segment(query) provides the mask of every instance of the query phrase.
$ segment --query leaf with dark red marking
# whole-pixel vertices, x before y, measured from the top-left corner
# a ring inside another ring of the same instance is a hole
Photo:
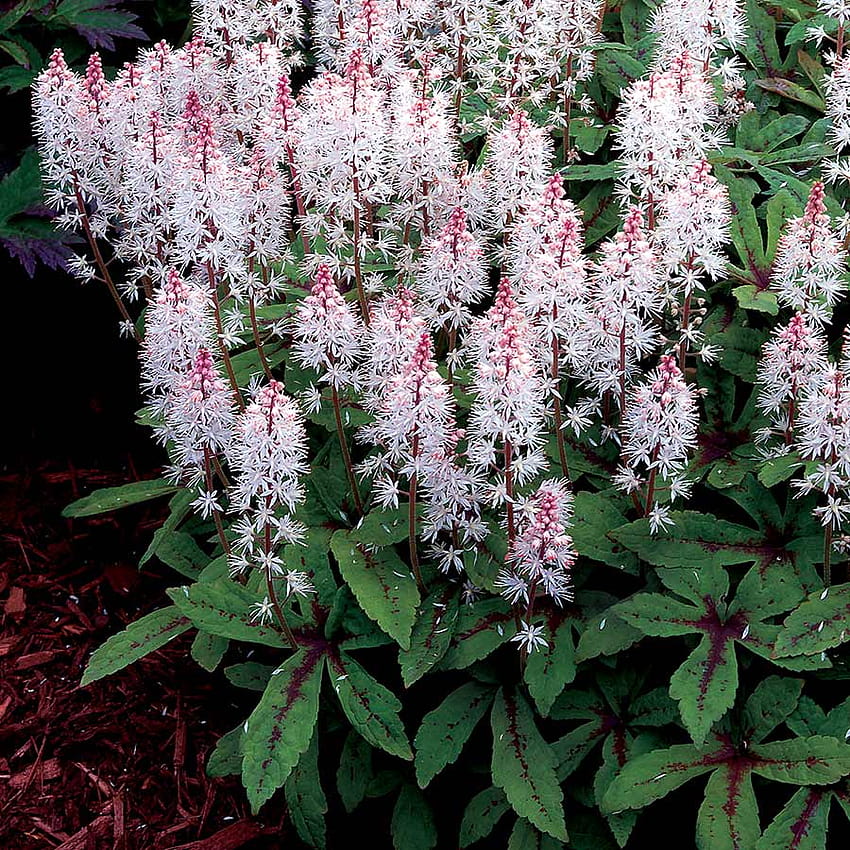
[[[207,633],[199,630],[195,637],[190,651],[192,657],[201,667],[209,672],[214,671],[221,661],[229,646],[229,639]]]
[[[168,594],[182,614],[191,620],[193,625],[213,635],[281,648],[287,645],[282,633],[274,627],[252,620],[251,608],[260,598],[240,585],[226,578],[210,582],[200,581],[190,586],[168,589]]]
[[[491,714],[493,737],[492,776],[495,784],[502,789],[515,812],[526,818],[542,831],[562,841],[567,841],[563,807],[563,794],[556,775],[554,754],[535,726],[533,711],[521,695],[499,690]]]
[[[604,740],[610,729],[607,719],[603,717],[583,724],[552,743],[551,748],[556,759],[558,780],[562,782],[574,772],[585,758],[595,746]]]
[[[549,646],[542,647],[528,656],[523,674],[524,679],[539,711],[543,716],[547,716],[553,704],[566,685],[574,680],[576,675],[575,652],[572,631],[573,621],[568,618],[558,619],[550,617],[547,623],[546,639]]]
[[[638,561],[635,554],[613,539],[609,534],[611,530],[626,524],[627,520],[620,508],[619,503],[601,493],[584,492],[575,493],[574,511],[575,519],[571,534],[577,552],[585,557],[593,559],[630,573],[638,573]]]
[[[682,721],[695,743],[700,744],[704,741],[713,723],[721,718],[733,705],[738,684],[737,661],[732,640],[726,629],[719,624],[706,633],[699,644],[672,676],[669,691],[670,696],[678,702]]]
[[[643,637],[643,633],[633,627],[617,616],[617,606],[615,605],[590,619],[585,624],[576,649],[575,660],[577,664],[602,655],[614,655],[631,646]]]
[[[750,620],[761,620],[791,610],[805,597],[805,592],[799,575],[790,570],[782,569],[774,569],[762,570],[758,564],[748,571],[736,588],[734,601],[730,608],[730,613],[744,612]]]
[[[691,779],[713,770],[724,760],[721,753],[706,753],[691,744],[683,744],[645,754],[629,761],[607,789],[602,802],[603,811],[612,812],[643,807],[654,801],[662,798]]]
[[[272,675],[259,703],[246,722],[243,747],[242,779],[254,814],[283,785],[311,741],[317,721],[323,654],[321,649],[309,647],[301,649],[286,660]]]
[[[318,763],[318,732],[314,731],[309,747],[301,757],[285,784],[285,796],[290,818],[299,836],[308,846],[322,850],[326,845],[326,828],[325,815],[328,810],[327,800],[321,785]]]
[[[243,756],[242,743],[244,735],[244,724],[240,723],[236,728],[226,733],[219,738],[207,761],[206,772],[209,777],[220,777],[240,774],[242,769],[242,762]]]
[[[423,676],[441,660],[449,647],[457,620],[459,599],[454,586],[447,585],[432,593],[422,604],[413,628],[409,650],[401,650],[398,655],[404,687],[409,687]]]
[[[416,616],[416,609],[420,601],[416,583],[408,568],[391,548],[370,551],[368,547],[358,540],[355,532],[338,531],[332,537],[331,548],[344,578],[364,612],[373,620],[404,649],[409,649],[411,634]]]
[[[803,104],[821,112],[824,112],[824,100],[814,92],[792,81],[778,77],[755,80],[757,86],[764,90]]]
[[[850,640],[850,584],[842,584],[813,594],[785,619],[774,649],[774,656],[778,657],[796,655],[815,655]]]
[[[826,785],[837,781],[850,773],[850,745],[833,737],[821,736],[813,736],[768,743],[761,743],[751,749],[754,773],[774,781],[803,785]]]
[[[458,842],[460,847],[464,848],[490,834],[498,822],[510,808],[509,804],[503,791],[495,786],[491,786],[474,796],[465,809],[461,824]]]
[[[604,742],[602,749],[602,764],[595,774],[593,783],[594,799],[600,808],[606,791],[617,774],[629,758],[652,749],[645,741],[650,736],[644,736],[644,741],[638,744],[637,752],[633,751],[634,737],[621,725],[612,730]],[[628,810],[622,812],[606,814],[606,820],[620,847],[625,847],[639,815],[636,811]]]
[[[657,574],[665,586],[679,596],[700,607],[704,607],[706,596],[716,600],[726,596],[729,589],[729,579],[728,574],[722,566],[713,562],[709,562],[696,569],[692,567],[658,568]]]
[[[514,618],[508,603],[502,599],[487,599],[461,608],[451,641],[445,655],[436,667],[440,669],[460,669],[484,658],[509,639],[515,632]]]
[[[524,818],[518,818],[510,834],[506,850],[563,850],[564,845],[549,835],[542,833]]]
[[[756,845],[756,850],[825,850],[827,837],[827,823],[831,793],[821,788],[813,787],[805,787],[798,790],[765,830]]]
[[[675,525],[667,534],[652,534],[648,520],[641,519],[611,531],[610,535],[650,564],[665,567],[684,567],[697,570],[706,564],[730,565],[757,561],[763,557],[764,541],[761,532],[705,514],[691,511],[680,511],[669,514]]]
[[[750,768],[746,757],[729,760],[712,773],[707,783],[704,800],[700,807],[697,818],[696,843],[699,850],[752,850],[760,834],[758,808],[753,788]]]
[[[777,676],[770,676],[760,682],[745,704],[744,723],[746,739],[752,743],[758,743],[766,737],[796,709],[803,685],[803,680]]]
[[[367,741],[375,747],[406,760],[413,760],[413,755],[399,713],[402,705],[395,695],[377,681],[349,656],[343,653],[328,656],[328,666],[331,683],[339,698],[341,706],[353,728]]]
[[[425,715],[414,741],[416,750],[415,763],[417,782],[423,789],[447,765],[456,761],[464,745],[492,702],[494,688],[477,682],[469,682],[451,693],[437,708]]]
[[[616,606],[616,615],[634,628],[649,636],[668,637],[699,632],[700,611],[693,606],[661,594],[649,593],[639,593],[630,599]]]
[[[125,630],[111,637],[93,653],[85,670],[81,682],[83,686],[116,672],[163,646],[171,640],[192,627],[192,622],[173,605],[151,613],[130,624]]]

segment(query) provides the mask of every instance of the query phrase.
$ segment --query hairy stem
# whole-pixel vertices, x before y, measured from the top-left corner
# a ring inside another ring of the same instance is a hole
[[[134,338],[137,342],[141,342],[141,338],[111,276],[105,261],[92,231],[88,215],[76,177],[74,177],[74,193],[84,232],[102,279],[115,303],[124,321],[131,330]]]
[[[213,304],[218,343],[227,374],[240,411],[245,410],[245,404],[238,386],[229,353],[223,339],[224,333],[221,317],[220,302],[218,294],[215,273],[211,263],[207,261],[206,265],[210,292]]]
[[[337,431],[340,446],[352,495],[358,515],[363,516],[364,510],[353,468],[352,462],[342,422],[340,401],[338,392],[336,387],[332,382],[331,386],[332,392],[332,400]]]
[[[271,368],[265,355],[263,343],[261,341],[257,319],[255,302],[253,297],[249,297],[249,312],[253,338],[259,355],[263,370],[268,380],[272,380],[273,377]]]
[[[213,473],[213,456],[208,446],[204,446],[204,468],[207,491],[212,492],[214,488]],[[230,555],[230,547],[226,536],[221,517],[218,511],[212,511],[217,534],[223,550],[226,555]]]

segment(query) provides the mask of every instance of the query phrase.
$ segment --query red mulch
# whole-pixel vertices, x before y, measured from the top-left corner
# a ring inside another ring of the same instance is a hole
[[[5,850],[271,850],[294,846],[278,800],[264,809],[262,820],[250,818],[238,778],[210,780],[203,771],[207,756],[217,739],[250,712],[250,705],[236,706],[232,691],[195,665],[188,654],[189,640],[186,635],[120,673],[82,689],[78,684],[88,656],[103,640],[146,612],[169,603],[163,589],[176,581],[173,573],[154,565],[139,572],[136,565],[162,515],[164,503],[133,507],[107,517],[69,522],[58,513],[79,492],[126,481],[96,471],[52,468],[0,478],[0,693],[0,846]]]

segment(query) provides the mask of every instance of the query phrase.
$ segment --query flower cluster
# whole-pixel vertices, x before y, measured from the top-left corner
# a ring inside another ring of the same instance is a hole
[[[231,559],[232,570],[237,573],[252,567],[264,570],[270,586],[274,577],[281,576],[286,580],[287,594],[306,595],[313,591],[310,579],[303,571],[288,569],[278,554],[279,547],[286,543],[297,543],[303,540],[304,530],[292,515],[305,496],[302,477],[308,470],[306,433],[302,415],[293,400],[287,396],[281,383],[273,380],[257,392],[255,398],[238,417],[235,437],[226,456],[236,478],[230,493],[232,506],[241,516],[236,526],[237,540]]]
[[[816,181],[813,185],[808,198],[803,216],[790,219],[777,247],[772,280],[780,304],[808,312],[815,321],[827,321],[838,298],[848,288],[844,276],[847,260],[846,253],[826,210],[823,182]]]
[[[174,478],[195,488],[197,511],[212,519],[235,573],[259,566],[268,594],[255,613],[288,629],[280,602],[309,593],[309,577],[288,568],[285,548],[305,537],[293,514],[306,495],[307,422],[317,429],[318,463],[346,470],[346,493],[322,493],[336,520],[356,526],[374,509],[407,512],[410,567],[423,593],[427,588],[419,554],[453,577],[484,556],[490,535],[504,535],[509,557],[500,584],[524,621],[525,649],[542,644],[534,598],[570,599],[570,441],[586,439],[621,457],[619,480],[656,529],[667,523],[666,505],[688,489],[683,472],[695,439],[697,390],[682,374],[693,351],[705,360],[714,352],[702,337],[703,293],[722,273],[731,212],[728,194],[705,159],[723,141],[723,119],[710,82],[716,72],[726,84],[736,72],[725,56],[742,38],[737,5],[671,0],[654,20],[659,44],[646,75],[627,85],[612,124],[620,157],[615,194],[600,223],[568,195],[580,132],[602,127],[584,114],[604,6],[596,0],[471,0],[318,0],[308,12],[288,0],[196,0],[196,35],[179,49],[158,42],[109,80],[95,54],[83,74],[73,74],[58,51],[35,83],[36,121],[51,204],[86,238],[87,253],[73,264],[80,277],[107,285],[129,334],[139,334],[137,299],[147,303],[141,352],[143,382],[157,435],[170,451]],[[823,314],[839,290],[843,256],[824,211],[821,193],[783,238],[775,273],[784,290],[803,292],[807,324]],[[799,375],[778,364],[763,372],[779,417]],[[306,31],[321,64],[305,75],[297,70]]]
[[[657,501],[663,490],[671,501],[689,494],[689,485],[685,474],[690,452],[696,447],[698,426],[697,391],[694,385],[686,383],[674,357],[663,356],[659,365],[646,380],[635,387],[628,396],[622,430],[624,466],[618,477],[619,485],[628,492],[635,493],[645,486],[645,502],[651,525],[656,532],[669,522],[666,506]]]
[[[561,480],[545,481],[521,507],[518,533],[507,554],[506,567],[499,575],[497,582],[505,596],[512,602],[532,603],[536,594],[546,594],[558,604],[571,600],[570,571],[576,557],[571,538],[567,532],[572,522],[572,494]]]

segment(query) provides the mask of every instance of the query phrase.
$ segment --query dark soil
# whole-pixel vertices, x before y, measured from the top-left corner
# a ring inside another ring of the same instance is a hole
[[[108,297],[95,289],[82,290],[66,276],[42,274],[34,284],[9,262],[0,270],[6,295],[1,331],[4,369],[3,456],[0,469],[0,846],[5,850],[238,850],[271,850],[293,846],[282,803],[271,801],[260,820],[250,818],[238,778],[211,781],[203,772],[207,755],[218,738],[251,712],[251,704],[235,705],[241,694],[198,667],[190,657],[187,635],[120,673],[83,689],[78,684],[89,653],[130,621],[169,602],[163,589],[176,583],[174,573],[155,563],[138,570],[138,559],[164,515],[165,502],[135,507],[104,517],[72,521],[61,518],[61,509],[76,497],[102,487],[155,476],[162,459],[144,430],[133,425],[138,379],[134,345],[118,340]]]

